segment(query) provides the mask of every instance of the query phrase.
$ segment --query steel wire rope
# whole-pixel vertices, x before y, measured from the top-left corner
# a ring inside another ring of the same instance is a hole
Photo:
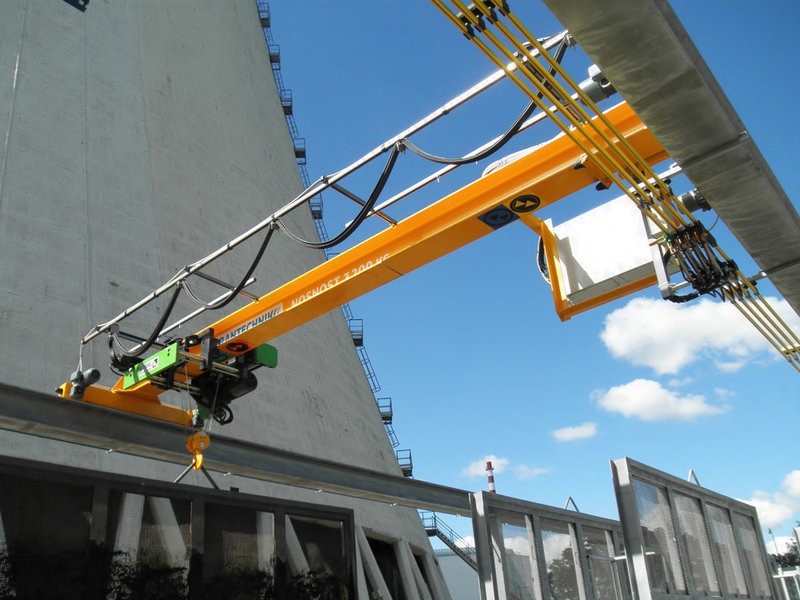
[[[642,170],[647,176],[643,181],[651,192],[658,194],[669,190],[668,187],[652,169],[638,152],[620,133],[605,115],[597,109],[596,105],[580,87],[568,75],[559,64],[554,64],[549,56],[544,58],[551,66],[575,91],[580,99],[618,139],[620,144],[630,155],[633,160],[629,166]],[[531,40],[530,44],[538,49],[539,42],[517,18],[513,13],[504,6],[490,0],[488,1],[497,6],[502,14],[507,17],[524,38]],[[490,22],[494,22],[510,42],[519,48],[525,49],[525,44],[521,44],[499,19],[490,18]],[[477,4],[482,13],[489,18],[492,13],[483,2],[479,0]],[[679,203],[675,203],[684,215],[693,220],[690,212]],[[677,217],[672,203],[667,203],[668,209]],[[585,115],[582,107],[578,104],[573,104],[573,107]],[[605,142],[611,142],[598,128],[598,134],[603,135]],[[649,181],[651,177],[655,182],[657,186],[650,186]],[[621,158],[628,159],[623,153],[619,152]],[[569,97],[569,93],[564,96]],[[674,200],[673,196],[670,200]]]
[[[574,128],[583,135],[601,156],[611,164],[612,170],[583,146],[578,144],[601,170],[618,186],[622,187],[613,172],[618,172],[621,177],[638,188],[643,184],[655,196],[664,195],[663,186],[661,191],[648,182],[648,177],[640,178],[636,173],[653,175],[655,182],[660,180],[642,158],[637,166],[606,134],[579,104],[572,100],[569,94],[557,80],[550,75],[538,61],[530,59],[532,55],[521,41],[516,39],[500,21],[494,18],[484,6],[482,11],[492,24],[496,25],[516,48],[529,58],[527,63],[537,70],[543,81],[538,78],[531,82],[537,89],[541,90],[549,85],[559,96],[547,94],[549,99],[561,107],[561,112]],[[472,13],[458,0],[451,0],[465,18],[495,46],[499,52],[512,61],[523,70],[516,54],[512,52],[485,26],[480,18]],[[549,56],[545,58],[578,93],[579,97],[595,112],[595,116],[602,118],[595,105]],[[620,159],[621,164],[585,131],[587,125],[599,136]],[[489,47],[465,32],[496,64],[501,64]],[[626,191],[629,196],[639,204],[641,209],[647,214],[641,197]],[[669,218],[655,205],[656,212],[664,222],[669,223]],[[620,139],[624,139],[605,118],[604,123]],[[647,215],[666,233],[666,228],[649,214]],[[567,128],[550,113],[553,119],[566,132]],[[576,138],[570,134],[571,139],[578,143]],[[438,0],[434,0],[438,6],[442,3]],[[524,85],[516,78],[518,85]],[[524,29],[523,34],[531,35]],[[676,218],[680,220],[679,216],[673,211]]]
[[[493,144],[479,152],[462,157],[454,158],[449,158],[435,155],[422,150],[407,138],[402,139],[399,143],[424,159],[435,163],[460,166],[481,160],[490,156],[500,149],[517,134],[524,123],[538,107],[532,100],[507,131],[498,138]],[[556,48],[555,55],[556,62],[560,63],[569,45],[568,38],[564,37]],[[542,98],[542,92],[539,92],[538,97]]]
[[[210,425],[214,418],[219,391],[220,383],[220,379],[218,376],[216,383],[214,397],[209,407],[209,417],[204,425],[203,429],[206,434],[208,434],[210,430]],[[226,424],[231,421],[226,421],[225,425]]]
[[[439,0],[432,0],[453,23],[491,60],[500,68],[506,72],[508,77],[514,81],[532,100],[536,101],[540,108],[551,117],[552,121],[597,165],[599,169],[643,210],[654,224],[665,234],[669,232],[661,220],[654,217],[649,213],[649,209],[641,205],[636,193],[628,190],[612,170],[601,160],[594,156],[587,144],[576,136],[576,132],[580,132],[601,156],[613,164],[613,159],[605,153],[581,126],[574,116],[562,106],[560,111],[574,127],[574,129],[563,123],[547,105],[537,100],[536,96],[510,67],[481,40],[474,35],[470,35],[470,29]],[[624,169],[619,168],[620,175],[636,190],[641,182],[630,178]],[[541,89],[535,82],[534,87],[543,91],[545,96],[557,107],[561,104],[557,98],[545,88]],[[510,59],[520,68],[524,65],[511,52],[505,56]]]
[[[295,234],[285,225],[281,219],[276,219],[277,226],[292,240],[306,247],[316,249],[326,249],[337,245],[349,237],[369,215],[376,201],[383,190],[394,167],[400,151],[398,142],[391,147],[389,155],[379,178],[369,197],[360,210],[356,217],[336,236],[330,240],[321,242],[315,242],[301,238]]]

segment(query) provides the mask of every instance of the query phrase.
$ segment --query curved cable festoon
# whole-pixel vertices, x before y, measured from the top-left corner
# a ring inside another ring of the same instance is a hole
[[[669,188],[562,68],[547,53],[539,54],[564,81],[575,90],[577,98],[595,115],[590,116],[536,58],[528,48],[539,50],[537,40],[511,12],[505,3],[491,0],[476,0],[473,6],[479,15],[474,14],[461,0],[450,0],[457,12],[452,11],[443,0],[431,0],[448,19],[530,97],[585,154],[609,180],[620,188],[661,231],[665,238],[679,229],[699,223],[674,196]],[[800,371],[800,339],[761,295],[750,280],[736,268],[734,273],[735,281],[722,285],[722,296],[733,304],[753,325],[796,369]],[[496,11],[507,18],[524,38],[521,42],[496,15]],[[494,25],[517,51],[510,51],[486,25]],[[702,241],[711,246],[723,261],[731,262],[727,254],[711,239]],[[540,93],[556,106],[559,111],[551,110],[536,98]],[[510,61],[518,67],[514,72],[505,61]],[[633,190],[622,184],[623,180],[629,183]],[[524,56],[525,60],[518,59],[518,52]],[[720,262],[715,255],[711,263]],[[490,46],[494,46],[500,54],[495,53]],[[481,33],[489,43],[480,38]],[[616,138],[616,143],[607,133]]]
[[[151,348],[167,321],[174,307],[183,286],[179,281],[159,321],[146,340],[132,349],[125,348],[122,344],[118,333],[113,327],[110,331],[109,338],[109,351],[111,362],[113,367],[121,369],[126,369],[134,365],[142,354]]]
[[[398,142],[393,145],[382,172],[368,199],[363,205],[357,216],[335,237],[330,240],[321,242],[316,242],[301,238],[288,229],[281,219],[276,219],[276,223],[287,236],[294,241],[306,247],[316,249],[326,249],[338,244],[347,239],[370,214],[393,169],[400,151]]]
[[[492,144],[481,150],[463,157],[445,157],[434,155],[423,150],[406,138],[402,139],[399,143],[424,159],[435,163],[460,166],[481,160],[490,156],[499,150],[519,132],[522,126],[537,108],[536,102],[531,101],[507,131],[498,138]],[[564,37],[556,48],[554,60],[559,65],[569,44],[568,38]],[[541,99],[543,94],[540,92],[536,95]],[[556,72],[551,67],[550,74]],[[543,45],[542,50],[547,52]]]
[[[188,284],[188,280],[184,280],[181,286],[185,289],[187,296],[192,302],[201,307],[208,310],[216,310],[225,307],[233,301],[244,288],[261,260],[270,242],[274,229],[275,228],[269,227],[262,243],[246,273],[235,287],[231,289],[229,294],[216,301],[206,302],[198,298]]]

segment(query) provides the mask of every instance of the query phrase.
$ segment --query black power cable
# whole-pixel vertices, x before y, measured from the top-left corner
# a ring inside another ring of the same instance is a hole
[[[216,302],[207,303],[198,298],[191,289],[186,281],[182,283],[190,300],[199,306],[211,310],[216,310],[224,307],[231,303],[242,290],[260,262],[268,246],[274,230],[272,226],[270,226],[264,239],[255,257],[247,271],[237,286],[232,289],[229,296]]]
[[[121,342],[117,331],[113,327],[109,332],[109,351],[112,367],[121,370],[126,370],[139,362],[138,358],[145,352],[149,350],[158,337],[173,309],[183,286],[181,281],[179,282],[167,306],[158,323],[145,341],[135,350],[131,350],[124,347]]]
[[[369,215],[385,185],[395,165],[400,151],[399,144],[395,144],[390,152],[389,156],[379,179],[369,197],[362,207],[355,219],[341,232],[335,237],[329,241],[317,242],[306,240],[301,238],[288,229],[281,220],[277,220],[277,224],[288,237],[299,244],[309,248],[318,249],[327,249],[340,243],[349,237],[361,224]]]
[[[512,138],[517,134],[524,123],[533,113],[538,105],[532,100],[507,131],[492,145],[479,153],[457,158],[448,158],[434,155],[424,151],[407,139],[403,139],[399,143],[424,159],[441,164],[462,165],[481,160],[491,155],[500,149]],[[569,45],[567,36],[559,42],[553,58],[560,64]],[[537,94],[537,99],[541,100],[544,94],[540,90]],[[555,67],[548,70],[551,76],[555,74]]]

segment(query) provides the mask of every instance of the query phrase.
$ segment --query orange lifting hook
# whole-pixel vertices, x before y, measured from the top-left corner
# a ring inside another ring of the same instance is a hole
[[[203,464],[203,458],[202,451],[208,448],[210,444],[210,436],[204,431],[198,431],[187,439],[186,449],[195,456],[192,463],[192,469],[197,470],[201,469]]]

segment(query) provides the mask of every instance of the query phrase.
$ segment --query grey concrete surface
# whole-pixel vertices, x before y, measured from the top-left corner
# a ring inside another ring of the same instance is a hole
[[[7,0],[0,23],[0,325],[0,382],[46,394],[69,377],[79,361],[79,340],[94,325],[112,317],[165,281],[178,269],[212,251],[294,197],[302,189],[289,134],[270,67],[254,0],[138,0],[127,2],[93,0],[84,13],[62,0]],[[259,371],[259,390],[234,402],[236,421],[220,431],[226,436],[397,475],[401,474],[342,314],[336,310],[274,341],[280,352],[278,369]],[[163,479],[176,477],[175,465],[2,430],[0,452],[8,455]],[[358,522],[371,530],[405,538],[415,547],[431,547],[414,510],[301,490],[230,475],[225,482],[246,492],[355,507]],[[252,293],[262,294],[319,263],[323,256],[277,236],[257,271]],[[248,267],[260,240],[252,240],[208,272],[235,283]],[[104,340],[100,339],[85,350],[82,364],[103,369],[102,383],[112,384]],[[304,238],[317,236],[310,214],[305,206],[288,217],[287,223]],[[164,307],[138,313],[124,329],[147,334]],[[197,287],[198,294],[209,300],[222,292],[210,285]],[[207,317],[183,328],[178,334],[190,334],[209,323]],[[173,394],[170,402],[191,409],[189,397]],[[178,315],[194,307],[181,302]]]

